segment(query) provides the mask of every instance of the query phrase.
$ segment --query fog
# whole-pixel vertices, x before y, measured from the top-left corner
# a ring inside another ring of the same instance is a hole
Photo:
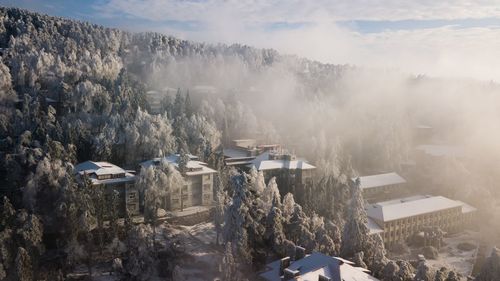
[[[229,98],[240,102],[242,117],[246,123],[235,124],[238,130],[231,138],[259,138],[268,142],[281,142],[300,157],[304,157],[317,165],[323,173],[334,173],[340,169],[338,159],[342,155],[349,158],[357,175],[363,175],[393,171],[403,172],[402,164],[417,160],[416,146],[422,144],[434,144],[456,146],[463,150],[465,157],[458,159],[448,159],[430,169],[417,162],[414,172],[427,174],[425,178],[434,178],[433,183],[426,182],[415,176],[412,187],[419,192],[445,196],[466,201],[478,207],[483,214],[493,217],[499,200],[496,185],[500,174],[496,164],[500,159],[500,154],[497,145],[500,141],[500,116],[496,106],[500,103],[500,85],[470,78],[439,78],[412,74],[395,69],[346,65],[327,65],[293,56],[279,56],[273,63],[263,66],[255,62],[262,58],[252,52],[240,57],[222,55],[211,58],[187,58],[164,64],[155,64],[155,69],[147,72],[151,89],[179,88],[183,91],[189,90],[194,102],[202,111],[207,108],[217,108],[210,112],[205,110],[206,114],[217,120],[218,103]],[[430,126],[432,132],[431,137],[424,141],[417,139],[418,126]]]

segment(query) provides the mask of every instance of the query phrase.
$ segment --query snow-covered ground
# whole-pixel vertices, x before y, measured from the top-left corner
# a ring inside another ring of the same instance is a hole
[[[435,260],[428,259],[428,263],[436,268],[445,267],[452,269],[460,273],[464,276],[467,276],[471,274],[479,245],[478,240],[478,232],[466,231],[465,232],[453,235],[444,239],[445,246],[442,247],[439,252],[439,257]],[[457,248],[459,244],[465,242],[471,243],[476,246],[474,249],[467,251],[463,251]]]
[[[220,276],[218,266],[222,257],[220,250],[215,244],[216,234],[213,223],[202,223],[192,226],[184,226],[178,225],[172,226],[164,225],[162,230],[167,242],[174,240],[179,241],[185,249],[185,253],[177,260],[177,264],[181,269],[182,278],[185,280],[213,280]]]
[[[472,272],[479,246],[480,236],[479,232],[469,231],[464,231],[464,232],[453,234],[443,239],[443,245],[439,250],[439,256],[435,259],[426,258],[428,265],[432,266],[436,271],[442,267],[444,267],[453,270],[461,274],[464,278],[470,275]],[[400,259],[417,261],[419,254],[423,254],[423,248],[419,247],[409,247],[410,251],[404,254],[398,254],[391,252],[388,253],[391,259]],[[465,251],[458,248],[459,243],[469,243],[475,247],[473,249]]]

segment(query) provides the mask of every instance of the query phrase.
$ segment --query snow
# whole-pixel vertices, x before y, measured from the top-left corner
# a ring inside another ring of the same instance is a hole
[[[478,232],[467,231],[462,233],[453,235],[449,237],[444,238],[444,244],[445,246],[440,249],[439,257],[435,260],[427,259],[427,263],[435,268],[447,267],[460,273],[464,276],[468,276],[471,274],[477,253],[478,246]],[[476,249],[468,251],[462,251],[457,248],[457,245],[464,242],[468,242],[476,245]]]
[[[406,183],[406,180],[396,173],[392,172],[390,173],[381,174],[375,175],[365,176],[359,177],[360,181],[360,185],[361,189],[365,189],[384,186]],[[353,181],[356,181],[356,178],[352,178]]]
[[[368,217],[368,222],[367,226],[369,230],[369,233],[370,235],[374,234],[381,233],[385,232],[383,230],[372,218]]]
[[[208,167],[206,163],[200,161],[196,161],[197,157],[193,155],[188,155],[191,160],[187,163],[186,167],[192,170],[185,173],[189,176],[216,173],[217,171]],[[156,158],[142,162],[139,165],[142,167],[147,168],[153,165],[157,165],[160,161],[164,161],[172,165],[178,169],[179,154],[174,155],[170,155],[166,157],[162,158]]]
[[[224,156],[228,157],[229,158],[244,158],[248,157],[247,152],[248,151],[240,149],[234,148],[224,148],[223,151]],[[256,157],[251,157],[254,158]]]
[[[298,271],[299,275],[293,280],[318,280],[320,274],[321,275],[331,278],[332,281],[376,281],[379,280],[367,274],[367,270],[362,268],[353,266],[352,262],[340,258],[328,256],[314,251],[312,254],[308,255],[304,258],[296,261],[292,261],[290,266],[286,269],[293,271]],[[279,274],[280,260],[278,260],[271,263],[266,266],[266,270],[259,275],[265,280],[272,281],[277,281],[282,280]]]
[[[163,225],[163,232],[166,241],[171,241],[178,238],[185,247],[185,255],[176,258],[176,264],[181,267],[186,280],[194,281],[203,280],[215,280],[218,276],[220,279],[220,274],[218,268],[222,257],[222,253],[219,248],[215,246],[216,234],[213,223],[203,223],[193,226],[187,226],[177,225],[173,226]]]
[[[85,173],[89,175],[91,180],[94,185],[99,184],[115,184],[135,181],[136,178],[135,175],[115,165],[108,162],[100,162],[86,161],[76,165],[74,168],[75,173],[81,176],[85,174]],[[124,177],[115,178],[100,180],[96,178],[96,176],[103,175],[116,175],[119,174],[124,174]]]
[[[368,216],[377,220],[386,222],[389,221],[415,216],[463,206],[463,202],[452,200],[442,196],[432,196],[423,198],[413,197],[394,200],[373,204],[367,207],[367,212]]]

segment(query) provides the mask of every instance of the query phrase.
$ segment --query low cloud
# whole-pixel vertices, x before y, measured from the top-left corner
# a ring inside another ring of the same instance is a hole
[[[219,0],[197,1],[167,1],[110,0],[96,3],[94,7],[103,17],[128,17],[145,20],[143,24],[125,27],[135,30],[151,30],[173,35],[181,38],[212,43],[240,43],[265,48],[273,48],[285,53],[294,54],[323,62],[339,64],[352,64],[368,67],[395,69],[409,73],[443,77],[463,77],[484,80],[500,81],[500,50],[494,46],[500,46],[500,29],[492,27],[459,28],[455,26],[444,26],[433,28],[421,28],[364,33],[356,31],[337,22],[348,20],[456,19],[495,17],[500,16],[500,8],[492,1],[413,1],[409,3],[401,1],[314,1],[314,3],[299,1],[225,1]],[[167,23],[161,24],[167,21],[179,21],[175,26]],[[196,22],[196,28],[191,28],[190,23]],[[273,28],[278,24],[279,28]]]

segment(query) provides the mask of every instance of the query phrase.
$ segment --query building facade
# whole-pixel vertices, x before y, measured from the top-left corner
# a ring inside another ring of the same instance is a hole
[[[78,179],[82,181],[85,176],[91,181],[93,188],[102,188],[107,201],[110,202],[113,192],[118,192],[119,202],[119,215],[124,216],[128,210],[129,214],[135,215],[140,213],[139,193],[135,185],[136,177],[133,171],[128,171],[108,162],[100,162],[86,161],[75,166],[74,171]]]
[[[184,176],[185,184],[181,187],[171,187],[169,194],[164,199],[163,208],[170,211],[181,210],[195,206],[213,206],[214,186],[214,178],[217,171],[208,167],[206,163],[199,161],[197,157],[189,154],[190,159],[186,166],[187,171],[186,171]],[[175,154],[162,158],[157,158],[140,163],[140,166],[146,168],[152,165],[156,166],[161,164],[163,162],[173,166],[178,169],[179,155]]]
[[[369,205],[366,209],[369,220],[368,225],[371,233],[380,233],[383,238],[386,245],[391,245],[394,243],[404,241],[414,234],[419,232],[428,227],[438,227],[446,232],[455,232],[461,230],[474,220],[475,208],[463,202],[454,200],[441,196],[431,196],[421,195],[377,203]]]
[[[312,188],[314,175],[316,167],[301,159],[297,159],[295,155],[281,151],[266,151],[254,159],[248,166],[250,168],[254,168],[258,171],[262,171],[266,182],[273,177],[275,177],[281,194],[291,193],[300,198],[308,188]]]
[[[397,198],[405,195],[407,191],[405,186],[406,180],[396,173],[392,172],[388,173],[359,177],[350,179],[355,183],[358,178],[360,182],[360,187],[362,191],[363,198],[370,203]]]

